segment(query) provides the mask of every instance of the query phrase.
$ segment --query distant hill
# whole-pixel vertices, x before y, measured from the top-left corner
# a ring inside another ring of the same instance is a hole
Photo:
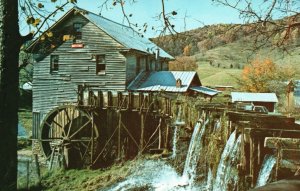
[[[292,30],[290,39],[286,42],[285,47],[289,51],[283,51],[283,49],[276,46],[275,45],[282,40],[285,34],[281,31],[276,32],[270,36],[270,40],[260,49],[255,48],[255,45],[259,46],[259,43],[265,43],[264,39],[256,30],[254,24],[250,25],[220,24],[216,25],[207,26],[178,34],[165,36],[152,39],[157,44],[174,56],[181,56],[185,47],[190,45],[190,56],[194,56],[199,66],[198,71],[202,81],[205,85],[236,85],[234,77],[238,77],[240,74],[245,64],[249,63],[254,58],[271,58],[275,63],[288,65],[294,67],[295,69],[300,68],[300,33],[298,28]],[[296,77],[298,80],[300,77],[300,72],[298,69]]]

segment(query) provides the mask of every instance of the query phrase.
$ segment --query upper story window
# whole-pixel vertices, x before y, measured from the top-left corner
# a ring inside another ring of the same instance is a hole
[[[105,55],[95,55],[93,56],[96,63],[96,74],[98,75],[105,74],[106,68],[106,64]]]
[[[83,24],[81,23],[74,23],[73,26],[74,32],[75,34],[74,43],[81,43],[82,41],[81,42],[82,38],[82,30]]]
[[[57,55],[51,55],[50,58],[50,73],[53,73],[58,72],[59,66],[59,56]]]

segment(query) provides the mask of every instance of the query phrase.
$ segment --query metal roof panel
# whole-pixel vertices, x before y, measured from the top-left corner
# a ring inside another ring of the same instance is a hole
[[[198,92],[211,96],[215,96],[216,95],[221,92],[217,90],[216,90],[203,86],[197,86],[189,88],[191,89]]]
[[[127,88],[127,89],[137,91],[161,91],[161,90],[169,92],[186,92],[188,89],[192,81],[196,74],[196,72],[178,71],[158,71],[146,72],[144,71],[139,74],[136,78],[136,79],[131,82]],[[181,79],[182,85],[181,87],[176,87],[176,81],[177,79]]]
[[[231,92],[232,102],[240,102],[238,101],[245,102],[270,102],[277,103],[278,101],[277,97],[275,93],[259,93],[241,92]]]
[[[148,39],[142,36],[130,27],[123,25],[96,14],[87,11],[87,13],[82,15],[92,22],[98,27],[104,31],[127,48],[138,50],[144,52],[151,54],[155,54],[158,48],[160,52],[160,56],[165,58],[174,59],[174,58],[162,49]]]

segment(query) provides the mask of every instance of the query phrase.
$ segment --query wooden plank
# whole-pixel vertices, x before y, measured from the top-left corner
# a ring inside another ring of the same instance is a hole
[[[292,130],[280,129],[262,128],[245,128],[245,132],[247,135],[251,135],[250,134],[257,137],[275,137],[292,138],[300,138],[300,130]]]
[[[264,146],[268,148],[277,149],[279,148],[284,149],[300,149],[300,139],[294,138],[290,138],[272,137],[266,137],[264,142]]]
[[[236,112],[230,111],[226,113],[229,117],[229,120],[232,121],[236,122],[237,121],[250,121],[255,126],[257,125],[262,127],[268,125],[272,125],[273,128],[277,128],[294,129],[299,129],[300,131],[300,126],[295,125],[295,118],[283,116],[281,115],[259,114],[258,113],[254,114],[241,112]]]
[[[295,164],[299,165],[300,163],[300,149],[282,149],[281,152],[282,159],[288,160],[293,162]]]

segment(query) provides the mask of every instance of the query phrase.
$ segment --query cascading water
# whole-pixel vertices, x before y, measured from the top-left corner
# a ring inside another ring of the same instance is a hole
[[[276,163],[276,158],[272,155],[266,155],[264,158],[264,160],[261,168],[259,174],[257,181],[256,187],[265,186],[268,181],[271,174],[272,170]]]
[[[173,140],[172,153],[171,157],[173,160],[176,156],[177,148],[177,132],[178,128],[176,125],[174,129]]]
[[[206,190],[212,190],[213,182],[213,176],[211,168],[209,168],[207,176],[206,185]]]
[[[196,170],[198,161],[200,156],[199,153],[201,153],[202,146],[202,142],[201,141],[205,131],[205,127],[209,121],[208,118],[203,125],[199,122],[196,124],[193,132],[189,147],[185,163],[183,174],[183,179],[187,180],[189,185],[193,185],[192,184],[196,175]]]
[[[177,174],[176,170],[169,165],[165,162],[160,160],[149,160],[145,161],[137,167],[129,177],[123,182],[119,183],[115,186],[108,189],[110,191],[123,191],[132,189],[137,188],[141,190],[170,191],[174,191],[201,190],[201,188],[196,188],[192,187],[193,182],[196,175],[196,169],[200,153],[202,148],[202,144],[201,140],[204,134],[205,130],[208,120],[204,124],[198,123],[195,126],[193,134],[190,143],[185,164],[183,175],[181,176]]]
[[[236,164],[239,157],[239,153],[241,140],[241,136],[240,136],[235,140],[236,131],[234,131],[230,136],[227,142],[223,152],[221,156],[221,158],[220,162],[218,166],[216,177],[213,188],[214,191],[225,190],[233,190],[237,183],[238,179],[238,174],[235,163]]]

